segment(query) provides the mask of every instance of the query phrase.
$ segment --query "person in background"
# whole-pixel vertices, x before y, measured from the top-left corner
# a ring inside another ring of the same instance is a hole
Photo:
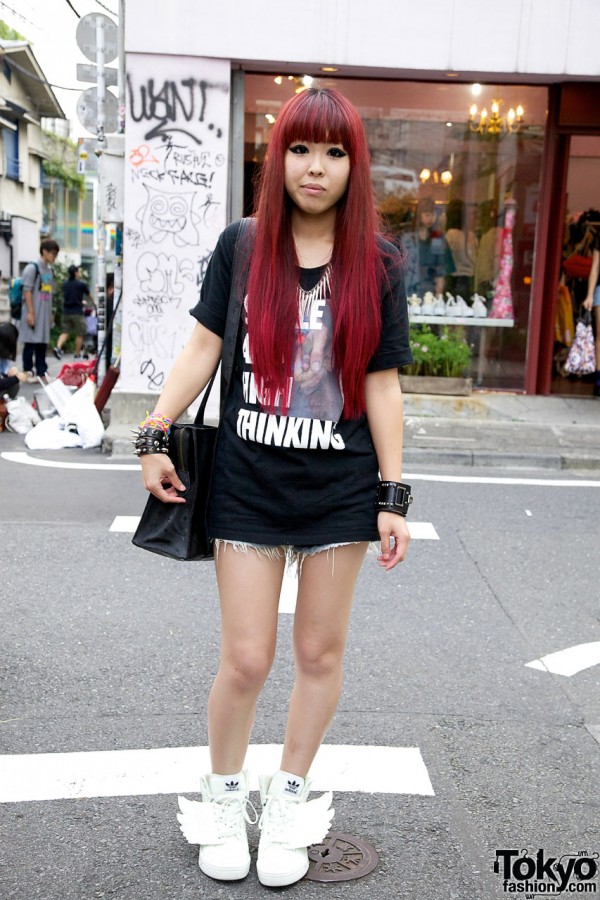
[[[595,397],[600,397],[600,232],[598,232],[594,239],[592,255],[592,264],[588,281],[588,288],[587,295],[583,303],[583,308],[587,310],[593,310],[593,314],[596,328],[595,352],[596,362],[596,367],[593,392]]]
[[[431,292],[435,295],[444,295],[444,262],[445,248],[442,234],[435,229],[436,219],[435,203],[432,197],[426,196],[419,200],[416,209],[415,230],[403,236],[402,243],[407,255],[405,275],[407,295],[416,294],[423,297],[426,292]]]
[[[24,302],[19,329],[19,338],[23,344],[23,369],[32,374],[35,360],[35,372],[38,377],[44,378],[47,372],[46,353],[52,320],[53,298],[56,288],[52,267],[60,249],[58,243],[50,238],[40,243],[40,257],[37,263],[28,263],[23,272],[23,298]]]
[[[78,266],[71,265],[68,270],[68,279],[63,285],[63,309],[62,326],[63,330],[58,339],[57,344],[53,349],[54,354],[59,361],[63,355],[63,347],[70,335],[75,335],[75,358],[78,359],[82,357],[87,358],[87,354],[83,353],[84,341],[86,333],[86,327],[84,307],[84,299],[87,295],[93,304],[93,300],[88,287],[79,277],[80,270]]]
[[[17,366],[10,364],[16,359],[18,332],[17,328],[11,323],[1,323],[0,328],[0,398],[7,394],[12,400],[18,394],[20,383],[28,380],[27,373],[20,371]]]

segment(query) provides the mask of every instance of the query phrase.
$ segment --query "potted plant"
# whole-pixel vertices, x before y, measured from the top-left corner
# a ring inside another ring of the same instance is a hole
[[[463,336],[460,329],[444,325],[438,335],[427,325],[410,327],[410,342],[414,363],[404,369],[401,378],[402,389],[407,392],[456,394],[463,395],[471,394],[472,389],[472,379],[467,377],[472,358],[472,349]]]

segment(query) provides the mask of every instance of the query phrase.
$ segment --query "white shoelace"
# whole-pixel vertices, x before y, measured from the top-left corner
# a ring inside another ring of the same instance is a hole
[[[240,813],[245,821],[249,824],[255,824],[258,820],[258,813],[252,802],[242,794],[235,793],[231,795],[223,795],[212,800],[217,816],[218,835],[220,839],[230,837],[240,830]]]
[[[283,835],[289,822],[292,804],[288,801],[279,797],[268,797],[266,801],[265,807],[259,819],[258,826],[261,831],[264,830],[266,838],[274,842],[283,842],[284,838]]]

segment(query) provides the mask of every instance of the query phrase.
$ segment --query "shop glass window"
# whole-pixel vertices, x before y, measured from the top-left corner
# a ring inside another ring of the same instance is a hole
[[[479,387],[523,390],[539,183],[547,102],[546,87],[403,82],[327,78],[317,83],[337,87],[357,106],[363,118],[371,150],[373,187],[385,231],[403,250],[413,340],[424,328],[441,335],[445,325],[469,344],[471,359],[465,370]],[[253,208],[252,180],[262,161],[270,130],[281,106],[302,84],[300,76],[249,75],[245,78],[245,213]]]
[[[15,123],[17,127],[14,131],[8,128],[3,128],[3,133],[6,158],[6,177],[13,180],[19,180],[19,132],[18,123]]]

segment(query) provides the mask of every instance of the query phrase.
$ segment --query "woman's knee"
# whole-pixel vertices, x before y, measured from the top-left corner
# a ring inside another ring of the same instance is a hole
[[[325,678],[341,674],[342,668],[344,647],[337,642],[324,642],[308,638],[309,639],[296,641],[295,652],[296,669],[306,676],[316,678]]]
[[[220,673],[226,677],[233,689],[240,691],[256,691],[261,689],[269,674],[274,659],[274,649],[267,647],[262,648],[242,646],[230,648],[226,654],[222,657],[220,665]]]

